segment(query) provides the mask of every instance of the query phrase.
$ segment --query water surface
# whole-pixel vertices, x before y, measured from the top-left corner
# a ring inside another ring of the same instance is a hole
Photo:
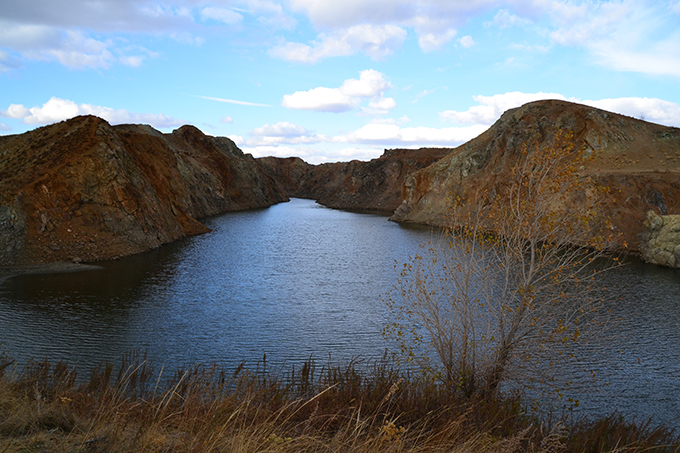
[[[314,356],[317,360],[340,362],[358,357],[379,358],[388,346],[379,331],[389,318],[382,298],[396,281],[395,262],[403,263],[436,233],[424,228],[407,228],[388,221],[384,215],[362,214],[327,209],[311,201],[297,199],[267,209],[228,214],[206,220],[214,232],[174,243],[154,251],[102,264],[103,270],[66,274],[39,275],[15,277],[0,284],[0,340],[3,349],[23,365],[30,358],[68,361],[84,371],[105,360],[117,362],[125,351],[143,349],[159,369],[212,362],[232,368],[244,360],[253,365],[266,353],[268,363],[286,366]],[[584,347],[570,396],[580,399],[579,414],[598,416],[616,411],[641,421],[650,418],[680,428],[680,271],[652,266],[631,259],[629,264],[608,275],[606,284],[622,296],[607,307],[622,321],[599,342]],[[574,373],[573,366],[559,372]]]

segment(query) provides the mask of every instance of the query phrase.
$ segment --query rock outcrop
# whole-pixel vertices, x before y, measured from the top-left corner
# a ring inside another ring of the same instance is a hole
[[[497,122],[484,133],[467,143],[456,148],[448,155],[425,169],[416,172],[407,178],[404,188],[404,200],[392,218],[397,221],[436,225],[446,225],[450,196],[455,193],[464,197],[479,189],[491,193],[508,175],[511,167],[526,146],[528,150],[540,149],[551,144],[558,133],[570,135],[570,140],[577,149],[584,148],[595,156],[579,170],[583,176],[591,176],[600,184],[608,187],[615,198],[603,212],[621,233],[620,245],[627,243],[632,251],[640,251],[639,239],[647,211],[653,209],[662,214],[680,211],[680,129],[662,126],[582,105],[561,101],[538,101],[505,112]]]
[[[406,177],[417,170],[424,168],[448,154],[452,150],[447,148],[422,148],[420,149],[400,149],[386,150],[380,158],[367,161],[355,161],[311,165],[298,158],[280,158],[270,157],[257,159],[265,172],[279,183],[282,191],[291,197],[315,199],[320,204],[337,209],[392,212],[399,207],[403,199],[402,189]]]
[[[641,238],[641,255],[642,259],[650,263],[670,267],[680,268],[680,215],[658,215],[653,211],[649,210],[647,214],[647,218],[643,224],[644,228]]]
[[[0,137],[0,266],[62,261],[76,262],[108,259],[145,251],[185,236],[210,231],[196,219],[224,212],[268,206],[288,199],[271,178],[263,173],[254,158],[241,152],[229,139],[206,136],[193,126],[185,126],[165,135],[148,126],[134,125],[112,126],[102,119],[91,116],[82,116],[23,134]]]

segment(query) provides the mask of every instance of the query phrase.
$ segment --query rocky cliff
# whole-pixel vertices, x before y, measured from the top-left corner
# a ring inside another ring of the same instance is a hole
[[[452,150],[447,148],[422,148],[420,149],[402,149],[386,150],[381,157],[370,161],[355,161],[310,165],[298,158],[280,158],[270,157],[257,159],[265,172],[279,183],[282,191],[291,197],[308,198],[313,199],[323,205],[338,209],[393,212],[403,202],[402,189],[406,177],[417,170],[424,168],[448,154]]]
[[[263,207],[287,200],[273,180],[262,172],[255,159],[242,153],[229,139],[206,136],[193,126],[185,126],[169,134],[163,134],[148,126],[134,125],[112,126],[98,117],[82,116],[23,134],[0,137],[0,265],[63,261],[94,261],[142,252],[185,236],[209,231],[197,219],[227,211]]]
[[[478,190],[493,192],[507,175],[525,146],[530,150],[539,149],[550,145],[558,133],[571,134],[570,140],[576,148],[584,148],[594,154],[594,158],[580,168],[582,176],[591,176],[600,184],[609,187],[614,199],[603,214],[610,217],[615,228],[622,232],[621,245],[625,241],[633,251],[640,251],[639,235],[642,231],[647,211],[651,209],[661,214],[680,211],[680,129],[655,124],[585,106],[562,101],[539,101],[505,112],[497,122],[482,135],[455,149],[441,160],[407,178],[404,189],[404,201],[393,215],[393,220],[435,225],[446,225],[450,195],[454,193],[464,196]]]

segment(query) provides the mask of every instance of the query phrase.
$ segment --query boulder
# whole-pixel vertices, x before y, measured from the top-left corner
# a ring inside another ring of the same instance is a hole
[[[647,212],[646,220],[643,222],[644,229],[641,235],[641,258],[645,261],[650,263],[669,267],[680,268],[680,215],[657,215],[653,210]]]

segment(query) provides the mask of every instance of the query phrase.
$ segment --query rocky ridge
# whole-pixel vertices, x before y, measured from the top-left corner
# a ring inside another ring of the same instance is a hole
[[[288,158],[265,157],[257,159],[266,174],[272,177],[280,185],[281,191],[292,197],[313,199],[325,206],[338,209],[365,211],[380,211],[393,213],[403,200],[403,184],[407,176],[417,170],[424,168],[442,158],[450,152],[450,148],[423,148],[419,149],[398,149],[386,150],[381,157],[368,161],[352,161],[311,165],[296,157]]]
[[[263,207],[287,200],[272,179],[263,173],[254,158],[241,152],[231,140],[206,136],[193,126],[184,126],[169,134],[163,134],[149,126],[135,125],[112,126],[102,119],[92,116],[83,116],[18,135],[0,137],[0,266],[62,261],[75,262],[108,259],[145,251],[185,236],[208,232],[208,228],[196,219],[228,211]]]
[[[95,116],[82,116],[23,134],[0,137],[0,267],[60,262],[89,262],[119,257],[152,249],[185,236],[210,231],[197,219],[225,212],[264,207],[287,200],[289,196],[315,199],[331,208],[393,212],[402,200],[402,186],[406,176],[444,156],[449,149],[389,150],[381,157],[368,162],[355,161],[312,166],[298,158],[255,158],[245,154],[228,138],[207,136],[193,126],[184,126],[166,135],[146,125],[111,125]]]
[[[530,150],[550,145],[558,133],[571,134],[571,141],[575,147],[594,153],[594,157],[581,170],[582,176],[592,176],[599,184],[609,187],[614,199],[603,214],[611,219],[613,225],[621,234],[619,245],[623,248],[625,242],[633,252],[640,252],[640,237],[648,209],[663,214],[680,211],[680,129],[667,127],[577,104],[557,100],[534,102],[505,112],[498,121],[480,136],[456,148],[443,159],[407,177],[404,188],[404,200],[391,219],[397,221],[442,226],[447,224],[450,195],[454,193],[465,197],[479,190],[491,192],[503,181],[525,146]]]

